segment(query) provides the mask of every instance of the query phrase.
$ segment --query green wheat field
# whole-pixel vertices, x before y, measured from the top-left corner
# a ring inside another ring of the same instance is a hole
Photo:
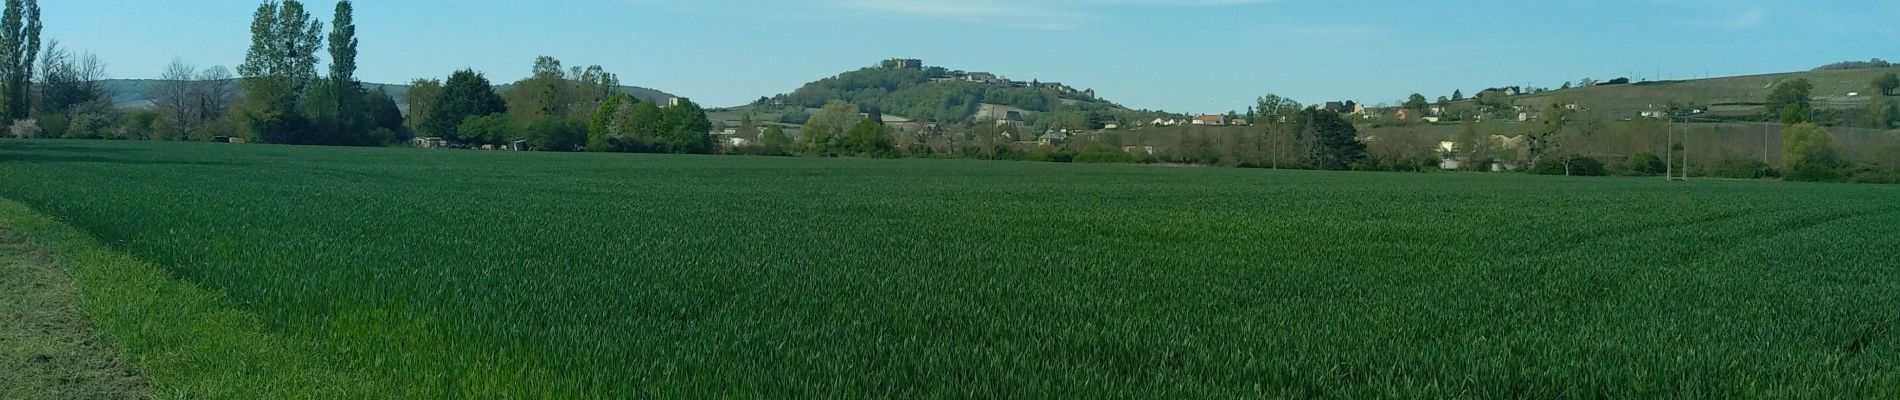
[[[74,228],[111,250],[159,267],[163,282],[80,278],[81,292],[114,293],[118,286],[173,284],[209,293],[192,311],[227,316],[265,337],[240,362],[166,332],[202,332],[194,343],[245,342],[190,318],[133,317],[103,294],[86,300],[100,335],[153,377],[158,392],[177,397],[486,398],[1623,398],[1900,397],[1900,187],[1886,186],[1468,174],[1394,174],[994,162],[525,153],[134,142],[0,140],[0,195]]]

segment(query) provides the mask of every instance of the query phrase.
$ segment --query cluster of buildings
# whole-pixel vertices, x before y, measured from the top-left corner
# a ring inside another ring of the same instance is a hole
[[[1062,95],[1080,97],[1090,99],[1096,98],[1096,92],[1092,89],[1078,90],[1068,85],[1058,82],[1015,81],[994,73],[944,70],[927,67],[921,59],[894,58],[884,63],[885,67],[895,69],[908,69],[932,71],[934,76],[930,78],[930,82],[955,82],[959,81],[1011,87],[1024,88],[1047,89]]]
[[[1185,126],[1243,126],[1250,125],[1250,121],[1244,118],[1232,118],[1226,115],[1212,114],[1205,114],[1186,119],[1162,118],[1157,118],[1148,122],[1148,125],[1160,127]]]

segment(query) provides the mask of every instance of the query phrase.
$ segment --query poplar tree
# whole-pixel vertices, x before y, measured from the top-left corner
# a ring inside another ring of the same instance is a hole
[[[35,0],[6,0],[4,13],[0,15],[0,102],[4,103],[0,108],[0,121],[9,125],[15,120],[28,118],[31,109],[33,87],[31,82],[40,49],[40,35],[42,28],[40,20],[40,8]]]

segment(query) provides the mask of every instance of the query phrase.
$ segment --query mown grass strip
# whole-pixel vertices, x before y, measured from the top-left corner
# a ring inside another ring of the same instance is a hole
[[[11,200],[0,200],[0,224],[48,250],[75,282],[79,308],[97,332],[109,345],[122,350],[126,357],[154,382],[157,399],[304,399],[385,398],[392,393],[378,393],[373,381],[325,366],[320,360],[309,358],[306,345],[267,332],[256,316],[230,306],[222,294],[176,279],[159,266],[114,251],[77,230]]]
[[[112,348],[101,343],[75,305],[78,296],[72,281],[45,249],[28,242],[22,237],[0,225],[0,400],[69,399],[121,400],[150,398],[150,384]]]

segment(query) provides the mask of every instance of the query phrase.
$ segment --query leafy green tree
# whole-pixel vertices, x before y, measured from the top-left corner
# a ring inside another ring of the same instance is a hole
[[[1540,161],[1547,156],[1557,156],[1561,165],[1569,166],[1568,161],[1579,153],[1587,139],[1577,131],[1564,129],[1567,119],[1566,110],[1553,101],[1544,107],[1542,117],[1531,123],[1527,138],[1527,143],[1532,164]]]
[[[585,101],[595,104],[605,101],[619,92],[620,82],[616,74],[606,72],[600,65],[591,65],[585,68],[573,67],[567,79],[579,83],[586,95]]]
[[[809,122],[805,125],[800,144],[804,151],[810,153],[826,153],[836,148],[838,143],[847,131],[863,118],[859,113],[857,107],[844,101],[833,101],[828,103],[818,112],[813,114]]]
[[[1653,153],[1644,152],[1636,154],[1630,159],[1628,168],[1631,173],[1647,176],[1652,176],[1661,174],[1667,171],[1667,165],[1660,157]]]
[[[439,136],[443,133],[431,131],[426,127],[435,108],[436,102],[440,99],[443,89],[442,81],[435,79],[415,79],[410,84],[409,90],[404,93],[403,99],[409,106],[409,111],[405,122],[409,129],[419,136]]]
[[[364,99],[369,124],[374,129],[386,130],[393,135],[387,139],[378,142],[384,144],[408,139],[408,131],[404,123],[404,117],[398,103],[381,88],[367,91]]]
[[[629,95],[621,94],[609,98],[597,107],[596,113],[591,120],[587,130],[588,137],[587,146],[591,151],[612,151],[615,145],[614,141],[622,134],[617,128],[616,120],[620,115],[622,108],[640,101]]]
[[[313,137],[295,141],[294,144],[350,145],[358,144],[354,129],[345,126],[349,117],[340,113],[339,104],[359,103],[362,97],[333,80],[325,79],[314,82],[307,90],[305,97],[303,115],[310,120]],[[348,100],[344,97],[357,97],[357,100]]]
[[[536,59],[530,76],[514,83],[509,91],[505,94],[511,114],[523,119],[534,119],[553,116],[568,116],[572,107],[583,95],[580,87],[576,83],[568,81],[560,61],[553,57],[543,56]]]
[[[1512,104],[1510,98],[1500,91],[1487,91],[1479,93],[1478,103],[1493,109],[1501,110],[1511,108]]]
[[[1307,110],[1301,114],[1300,122],[1303,135],[1313,137],[1313,146],[1308,158],[1308,164],[1315,168],[1329,170],[1347,170],[1367,157],[1367,149],[1365,144],[1357,140],[1357,130],[1351,123],[1337,113],[1324,110]]]
[[[689,99],[679,98],[677,103],[662,110],[661,119],[662,126],[657,130],[662,136],[660,151],[668,153],[697,154],[707,154],[715,150],[711,134],[712,124],[706,115],[704,109]]]
[[[791,141],[782,125],[774,124],[767,128],[761,139],[762,145],[768,154],[776,155],[785,153],[787,147],[791,145]]]
[[[40,8],[35,0],[6,0],[4,12],[0,19],[0,103],[5,103],[0,109],[0,122],[10,126],[12,121],[28,118],[32,107],[33,83],[35,62],[40,53],[41,35]]]
[[[1426,110],[1430,105],[1427,99],[1424,95],[1415,93],[1411,95],[1409,99],[1404,103],[1403,107],[1410,110],[1422,112]]]
[[[1462,101],[1466,99],[1465,95],[1463,94],[1461,90],[1455,90],[1451,98],[1452,101]]]
[[[1859,114],[1858,125],[1865,128],[1876,129],[1889,129],[1893,127],[1895,122],[1900,120],[1900,106],[1891,97],[1877,94],[1870,97],[1869,102]]]
[[[238,69],[242,78],[240,85],[245,96],[240,114],[247,132],[254,138],[273,143],[314,144],[316,140],[311,122],[302,113],[298,106],[310,83],[316,79],[316,52],[323,40],[321,24],[305,10],[302,3],[296,0],[286,0],[280,3],[274,0],[258,5],[252,25],[252,43],[245,60]]]
[[[475,142],[479,140],[463,139],[458,130],[463,120],[472,117],[507,112],[506,102],[495,92],[493,86],[483,75],[472,70],[464,69],[453,73],[445,83],[425,123],[426,131],[433,135],[439,135],[452,141]]]
[[[306,11],[302,3],[297,0],[269,0],[260,5],[254,15],[252,26],[252,43],[245,60],[238,69],[241,76],[252,82],[245,85],[248,92],[264,81],[282,81],[269,83],[284,86],[280,90],[291,96],[300,95],[308,83],[316,79],[317,51],[323,42],[322,24]]]
[[[455,139],[461,142],[473,145],[487,145],[502,144],[523,130],[517,127],[516,120],[503,113],[495,113],[486,115],[468,117],[459,123],[455,131],[457,135]]]
[[[1896,90],[1900,90],[1900,74],[1890,72],[1880,76],[1872,82],[1872,86],[1880,91],[1881,94],[1887,96],[1896,96]]]
[[[535,149],[542,151],[572,151],[584,149],[589,139],[586,126],[577,121],[566,118],[552,117],[544,117],[529,121],[520,140],[524,140]]]
[[[1814,122],[1812,117],[1814,112],[1809,108],[1790,104],[1782,107],[1777,120],[1784,125],[1789,125]]]
[[[1299,113],[1303,106],[1299,102],[1273,94],[1269,94],[1261,97],[1257,100],[1257,112],[1260,118],[1269,122],[1277,122],[1281,118],[1290,118]]]
[[[1789,180],[1798,181],[1827,181],[1839,179],[1841,160],[1827,131],[1819,126],[1809,123],[1800,123],[1785,127],[1782,132],[1782,145],[1784,177]]]
[[[662,119],[663,110],[653,103],[649,102],[638,102],[630,105],[623,105],[617,113],[619,117],[616,130],[622,132],[617,140],[618,144],[614,145],[617,151],[646,152],[660,152],[660,135],[663,130]]]
[[[1766,100],[1766,108],[1777,115],[1784,124],[1790,125],[1807,122],[1812,122],[1809,117],[1812,111],[1812,83],[1805,79],[1797,79],[1777,84],[1770,95]]]
[[[868,117],[859,121],[849,132],[845,140],[845,148],[851,153],[862,156],[882,156],[890,154],[894,149],[894,140],[884,125]]]

